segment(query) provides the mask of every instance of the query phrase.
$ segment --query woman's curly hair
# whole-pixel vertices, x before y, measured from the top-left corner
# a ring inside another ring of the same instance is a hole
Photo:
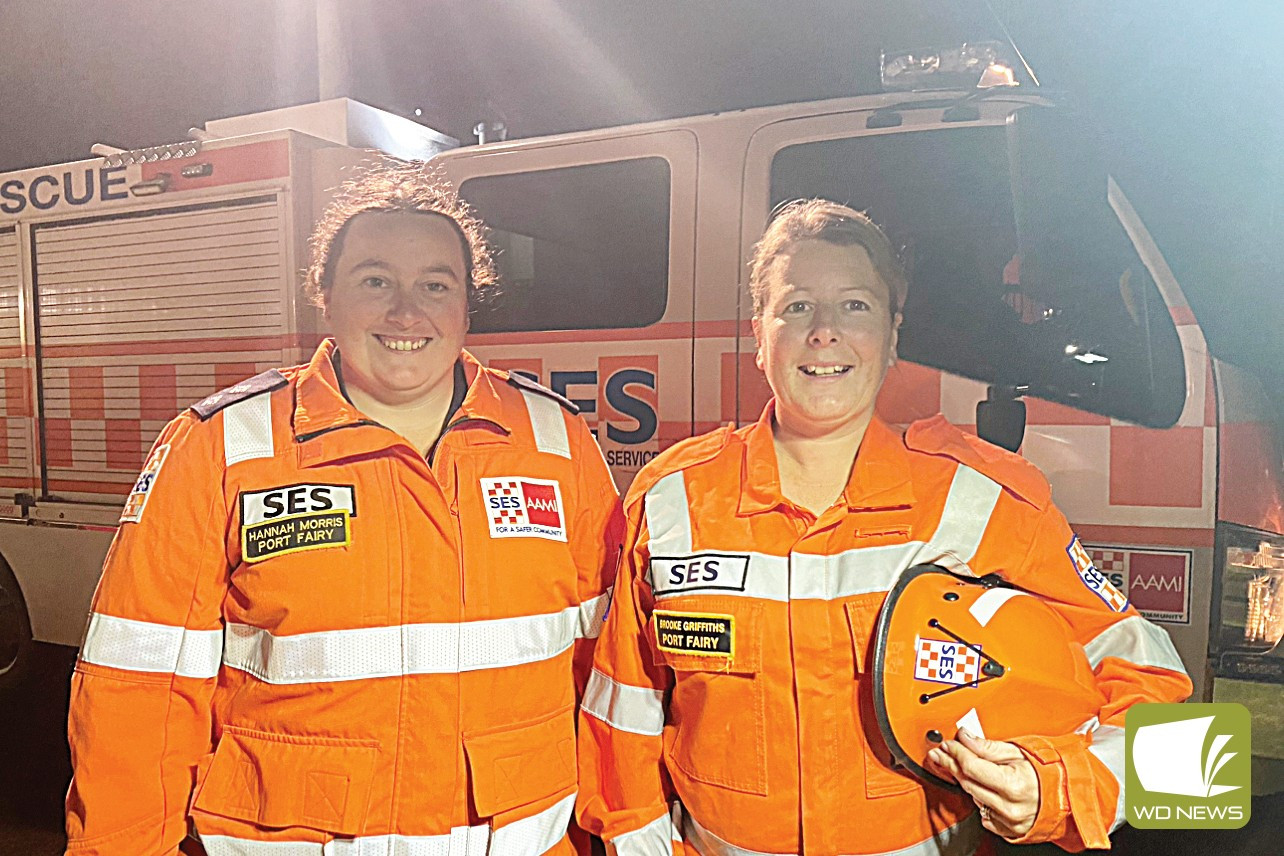
[[[485,241],[485,226],[440,171],[423,163],[383,159],[362,168],[357,175],[343,184],[315,227],[309,240],[310,262],[305,276],[304,291],[313,305],[325,309],[327,291],[333,283],[334,267],[342,251],[342,243],[347,227],[358,214],[372,213],[419,212],[441,216],[451,222],[458,233],[465,260],[470,306],[474,307],[490,298],[496,290],[496,272],[491,250]]]

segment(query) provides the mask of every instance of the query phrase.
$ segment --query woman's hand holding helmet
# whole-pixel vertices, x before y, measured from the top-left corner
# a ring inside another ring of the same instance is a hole
[[[1039,783],[1034,767],[1015,744],[976,737],[966,730],[960,730],[957,740],[947,740],[928,754],[930,772],[958,783],[976,802],[985,828],[1007,839],[1017,839],[1027,834],[1034,824],[1040,803]]]

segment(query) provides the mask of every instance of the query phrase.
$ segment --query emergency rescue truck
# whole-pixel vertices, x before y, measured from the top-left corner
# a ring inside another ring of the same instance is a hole
[[[1070,146],[1077,126],[1050,97],[1026,86],[920,91],[911,60],[904,90],[465,147],[423,126],[344,99],[206,123],[194,140],[0,176],[0,489],[0,671],[18,675],[31,640],[78,645],[106,548],[153,437],[182,407],[262,370],[304,361],[324,330],[299,291],[308,233],[335,185],[373,149],[435,161],[490,226],[505,294],[473,319],[468,348],[491,366],[527,373],[577,403],[594,430],[622,489],[644,463],[674,441],[729,423],[756,420],[769,393],[755,362],[745,283],[751,249],[775,206],[792,198],[822,196],[868,211],[905,253],[911,281],[899,351],[878,404],[883,418],[900,425],[936,413],[1023,453],[1050,478],[1055,499],[1088,547],[1087,558],[1067,553],[1088,586],[1108,580],[1170,632],[1202,699],[1242,701],[1254,711],[1255,753],[1284,759],[1284,731],[1270,712],[1284,697],[1284,658],[1270,654],[1284,633],[1284,489],[1276,429],[1260,384],[1249,372],[1209,356],[1203,333],[1164,257],[1123,191],[1085,147]]]

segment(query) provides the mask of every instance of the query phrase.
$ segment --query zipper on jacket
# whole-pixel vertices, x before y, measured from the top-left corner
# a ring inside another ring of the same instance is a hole
[[[303,443],[311,440],[330,432],[346,428],[361,427],[365,426],[384,427],[379,423],[369,419],[332,426],[304,434],[296,435],[295,438],[296,442]]]
[[[425,457],[431,469],[439,447],[446,434],[458,428],[468,425],[488,426],[496,429],[505,436],[511,436],[511,432],[498,423],[491,420],[478,417],[462,416],[446,426],[433,444]]]

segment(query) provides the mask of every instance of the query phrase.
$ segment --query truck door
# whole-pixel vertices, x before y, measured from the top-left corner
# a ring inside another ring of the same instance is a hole
[[[642,465],[662,449],[693,432],[692,394],[696,140],[690,132],[675,130],[586,140],[519,143],[458,150],[440,158],[452,180],[489,227],[500,275],[499,295],[474,315],[467,347],[487,365],[526,373],[574,401],[594,430],[618,485],[625,488]]]
[[[150,445],[165,423],[191,402],[263,370],[280,365],[291,348],[289,312],[293,282],[284,232],[285,201],[276,193],[34,224],[32,228],[40,457],[40,494],[44,499],[110,504],[113,521],[122,498],[130,489]]]

